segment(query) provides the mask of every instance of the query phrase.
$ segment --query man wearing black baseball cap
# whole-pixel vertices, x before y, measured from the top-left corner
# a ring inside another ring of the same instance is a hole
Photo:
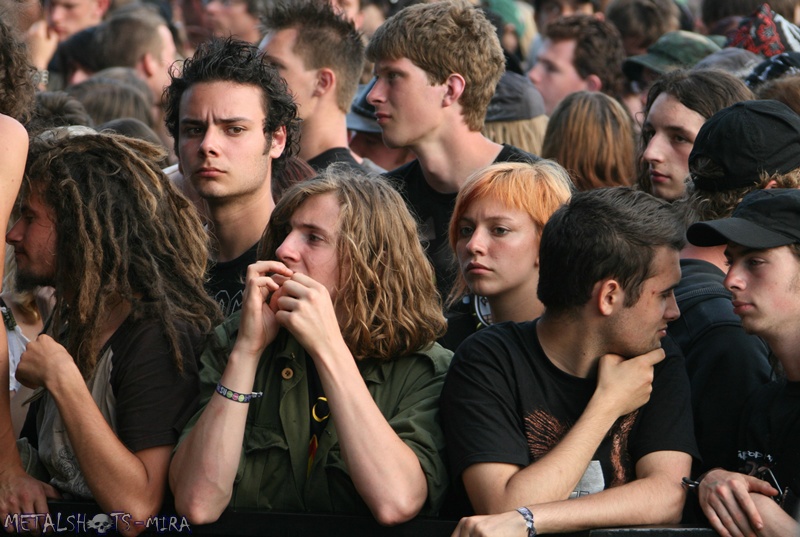
[[[724,284],[731,293],[734,312],[741,317],[744,330],[764,338],[785,375],[755,391],[747,401],[741,423],[738,455],[742,473],[716,469],[709,472],[700,480],[699,494],[700,504],[714,529],[722,535],[794,535],[799,528],[794,519],[798,507],[797,494],[800,490],[800,364],[800,332],[797,328],[800,320],[800,191],[795,189],[768,189],[749,193],[729,218],[693,224],[687,231],[687,238],[694,245],[703,247],[724,245],[729,268]]]

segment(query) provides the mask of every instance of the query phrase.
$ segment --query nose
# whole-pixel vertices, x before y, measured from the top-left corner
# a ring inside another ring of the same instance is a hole
[[[24,222],[21,217],[11,228],[7,233],[5,239],[8,245],[14,245],[20,242],[23,236],[22,227],[24,226]]]
[[[662,142],[660,134],[654,134],[653,136],[647,144],[643,153],[643,158],[647,163],[658,162],[663,162],[663,155],[664,153],[661,146]]]
[[[48,21],[51,26],[59,22],[63,19],[64,15],[64,8],[58,5],[51,6],[47,11],[47,17]]]
[[[676,320],[680,317],[680,311],[678,306],[676,300],[674,293],[673,292],[668,300],[667,306],[665,312],[665,319],[669,322]]]
[[[723,282],[725,288],[732,291],[735,290],[743,290],[745,286],[744,280],[741,278],[739,269],[736,263],[732,263],[729,268],[728,272]]]
[[[218,0],[211,0],[205,4],[205,9],[207,13],[214,14],[218,13],[222,10],[223,6],[222,2]]]
[[[471,254],[486,254],[486,245],[485,234],[481,228],[476,228],[473,232],[466,245],[466,250]]]
[[[199,152],[204,155],[218,155],[219,151],[218,144],[219,146],[218,134],[215,128],[209,126],[205,131],[201,142],[198,147]]]
[[[276,250],[276,255],[278,260],[289,266],[290,263],[297,261],[298,257],[296,243],[298,238],[295,232],[290,232]]]
[[[537,87],[541,80],[541,67],[539,63],[537,63],[528,71],[527,75],[530,81]]]
[[[383,86],[384,84],[381,78],[378,78],[372,88],[368,93],[366,97],[367,102],[372,105],[375,106],[376,103],[384,102],[384,90]]]

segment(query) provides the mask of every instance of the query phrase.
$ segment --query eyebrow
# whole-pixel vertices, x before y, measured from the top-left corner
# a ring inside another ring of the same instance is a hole
[[[245,117],[234,117],[230,118],[222,118],[218,119],[213,122],[215,124],[224,124],[233,123],[250,122],[254,122],[255,120],[251,118]],[[200,124],[204,125],[208,123],[204,120],[196,118],[187,117],[185,118],[181,118],[180,123]]]
[[[326,236],[330,236],[330,232],[327,230],[313,223],[307,222],[290,222],[291,227],[295,229],[302,229],[302,230],[315,232]]]
[[[767,249],[747,248],[746,247],[735,253],[738,257],[742,257],[749,254],[757,252],[762,252]],[[733,257],[733,253],[731,252],[729,247],[725,247],[724,256],[729,260]]]
[[[684,127],[680,125],[667,125],[662,127],[665,130],[671,133],[675,134],[679,134],[689,139],[693,139],[696,135],[689,131]],[[647,118],[644,123],[643,128],[656,129],[653,125],[651,119]]]

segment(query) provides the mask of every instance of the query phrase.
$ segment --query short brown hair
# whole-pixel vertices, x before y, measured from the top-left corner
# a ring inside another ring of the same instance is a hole
[[[487,108],[500,78],[505,70],[505,59],[496,31],[483,12],[463,0],[456,0],[409,6],[387,20],[374,34],[366,50],[367,58],[373,62],[406,58],[425,71],[431,84],[442,84],[452,74],[458,74],[465,78],[465,88],[459,100],[465,120],[471,131],[479,131],[483,124]]]
[[[322,0],[291,1],[278,3],[264,18],[263,23],[267,31],[277,31],[287,29],[297,29],[297,35],[294,46],[294,52],[301,57],[305,66],[312,69],[329,68],[335,72],[337,79],[337,103],[342,112],[347,113],[358,89],[358,85],[364,66],[364,46],[359,33],[352,22],[336,12],[328,1]]]
[[[757,98],[762,100],[771,99],[779,101],[790,107],[796,113],[800,114],[800,75],[787,75],[776,79],[765,82],[758,87],[756,92]]]
[[[619,32],[611,23],[601,20],[591,15],[575,15],[560,18],[548,24],[544,37],[554,42],[574,40],[576,44],[574,53],[573,64],[578,74],[584,79],[591,75],[596,75],[602,83],[601,91],[615,98],[621,98],[624,93],[624,76],[622,70],[622,64],[625,58],[623,43]]]
[[[606,17],[619,31],[622,37],[636,40],[638,47],[645,49],[653,44],[665,33],[680,29],[680,13],[676,3],[672,0],[613,0],[606,9]]]
[[[123,11],[116,12],[108,19],[97,27],[94,37],[97,46],[98,62],[99,69],[114,67],[135,67],[142,57],[148,54],[160,60],[163,46],[162,37],[158,30],[159,26],[167,26],[166,21],[154,11],[141,7],[134,9],[126,7]]]
[[[602,93],[581,91],[568,95],[555,109],[548,123],[541,155],[558,162],[568,170],[578,190],[586,190],[606,186],[630,186],[635,178],[635,138],[633,121],[626,108],[614,99]]]

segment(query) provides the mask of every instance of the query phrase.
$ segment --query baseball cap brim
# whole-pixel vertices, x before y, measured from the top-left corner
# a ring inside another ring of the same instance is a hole
[[[371,133],[382,133],[382,130],[375,119],[369,119],[351,110],[346,117],[346,125],[348,130]]]
[[[748,220],[741,218],[733,217],[726,219],[696,223],[690,226],[687,231],[687,240],[692,244],[697,246],[706,247],[722,245],[731,242],[753,249],[768,249],[795,243],[795,239],[765,228]]]
[[[663,74],[676,68],[675,62],[660,55],[649,53],[630,57],[623,62],[623,73],[631,80],[638,80],[641,76],[644,68],[647,68],[659,74]]]

